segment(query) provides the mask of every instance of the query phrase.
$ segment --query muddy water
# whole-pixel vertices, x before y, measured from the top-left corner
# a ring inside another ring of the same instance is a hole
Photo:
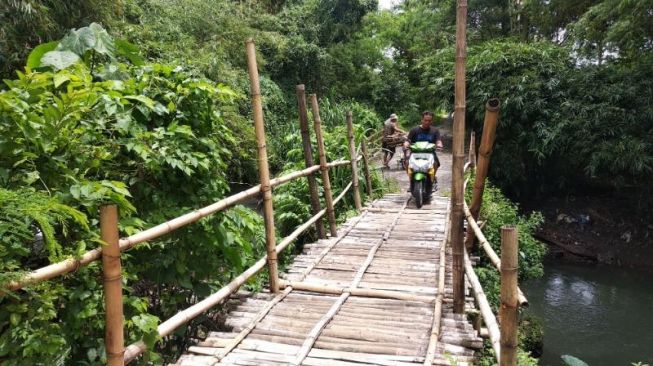
[[[592,366],[601,366],[630,365],[631,362],[640,361],[653,365],[653,274],[646,272],[604,266],[550,262],[545,264],[545,275],[542,279],[528,281],[522,285],[531,305],[527,312],[541,319],[544,329],[544,353],[539,364],[544,366],[561,365],[560,356],[566,354],[576,356]]]

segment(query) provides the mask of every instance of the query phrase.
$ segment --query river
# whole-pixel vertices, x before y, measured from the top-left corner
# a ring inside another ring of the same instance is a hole
[[[583,360],[591,366],[607,366],[628,365],[632,362],[642,361],[653,366],[653,275],[649,272],[604,266],[571,263],[546,262],[544,277],[524,283],[523,288],[530,302],[530,307],[526,312],[541,319],[544,330],[544,352],[540,362],[541,366],[558,366],[562,364],[560,356],[568,353]]]

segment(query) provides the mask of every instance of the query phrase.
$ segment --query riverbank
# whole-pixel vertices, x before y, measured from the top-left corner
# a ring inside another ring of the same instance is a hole
[[[610,195],[584,196],[552,197],[523,204],[525,211],[541,211],[545,217],[545,222],[536,233],[536,237],[549,245],[551,256],[565,260],[600,263],[604,264],[649,270],[653,270],[653,222],[642,214],[645,210],[637,210],[635,199]]]

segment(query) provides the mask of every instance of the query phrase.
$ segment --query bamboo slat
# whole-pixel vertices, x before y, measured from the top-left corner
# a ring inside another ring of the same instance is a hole
[[[100,220],[101,238],[106,244],[105,250],[102,253],[102,264],[103,272],[106,316],[105,337],[105,343],[107,358],[107,365],[112,366],[120,366],[124,365],[123,359],[124,345],[124,332],[123,328],[124,324],[123,311],[122,288],[121,260],[120,257],[118,223],[118,209],[116,205],[100,206]]]
[[[489,333],[489,337],[498,362],[500,362],[500,331],[494,314],[476,274],[475,273],[466,251],[465,252],[465,272],[472,287],[472,292],[479,306],[479,309],[483,318]]]
[[[517,286],[518,281],[517,277],[518,273],[518,233],[516,227],[512,226],[504,226],[501,230],[501,288],[500,293],[501,305],[500,312],[501,326],[500,330],[501,350],[501,366],[517,366],[517,350],[518,340],[517,336],[518,320],[518,306],[519,306]]]
[[[440,335],[440,328],[442,313],[442,308],[444,297],[445,278],[446,266],[446,250],[450,229],[448,217],[445,220],[445,234],[441,244],[439,257],[438,280],[438,290],[435,304],[434,315],[431,330],[431,334],[424,362],[424,366],[431,366],[435,358],[438,343]],[[447,210],[449,212],[449,206]]]
[[[279,291],[278,284],[278,276],[277,257],[275,249],[276,243],[276,230],[274,224],[274,217],[272,195],[272,188],[270,184],[270,175],[268,161],[262,103],[258,71],[257,66],[255,45],[253,39],[249,38],[246,43],[248,67],[252,104],[255,133],[257,142],[258,158],[258,168],[261,187],[261,192],[263,196],[263,211],[268,269],[269,288],[272,293],[276,293]]]
[[[285,298],[293,289],[292,287],[286,287],[283,291],[277,294],[273,300],[269,302],[247,327],[239,333],[237,337],[235,338],[221,350],[219,354],[215,355],[218,360],[220,360],[226,356],[230,352],[238,346],[251,332],[262,319],[271,311],[273,307]],[[280,282],[281,287],[284,281],[282,279]]]
[[[354,296],[390,299],[425,302],[430,303],[435,301],[435,299],[429,296],[424,296],[408,294],[396,291],[383,290],[351,287],[341,287],[293,281],[281,280],[280,284],[281,288],[286,288],[291,287],[296,290],[327,294],[332,294],[339,295],[345,293],[349,293]]]
[[[464,151],[465,120],[466,106],[465,72],[466,44],[467,0],[458,0],[456,16],[456,48],[455,71],[455,106],[452,153],[453,157],[452,172],[452,204],[450,241],[452,246],[454,303],[454,312],[460,314],[464,312],[465,299],[464,276],[464,270],[463,213],[464,194],[463,189],[463,168],[465,156]]]

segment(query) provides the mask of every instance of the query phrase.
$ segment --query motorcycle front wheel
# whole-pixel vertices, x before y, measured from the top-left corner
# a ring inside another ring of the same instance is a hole
[[[416,206],[417,208],[421,208],[423,204],[424,190],[424,181],[420,180],[421,181],[415,181],[413,185],[412,193],[415,200]]]

